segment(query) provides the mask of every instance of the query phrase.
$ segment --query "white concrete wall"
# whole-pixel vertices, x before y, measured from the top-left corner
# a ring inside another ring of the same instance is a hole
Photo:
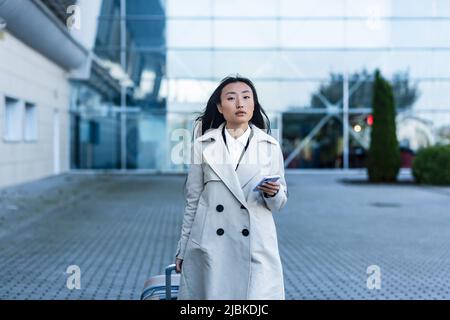
[[[54,129],[54,109],[59,110],[59,131],[60,135],[59,144],[60,155],[59,160],[59,167],[62,172],[69,169],[69,93],[70,89],[66,71],[29,47],[24,44],[7,32],[3,32],[3,36],[0,36],[0,187],[12,185],[33,180],[54,174],[54,139],[53,135]],[[38,140],[34,142],[21,141],[15,142],[5,141],[4,129],[5,123],[5,96],[17,99],[24,103],[28,102],[36,104]],[[45,35],[42,35],[42,40],[45,41]]]

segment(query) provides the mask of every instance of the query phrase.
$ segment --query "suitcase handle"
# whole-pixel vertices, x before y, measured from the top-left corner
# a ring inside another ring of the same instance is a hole
[[[166,289],[166,300],[171,300],[171,276],[172,272],[176,270],[176,265],[174,264],[170,264],[172,265],[167,266],[165,270]]]

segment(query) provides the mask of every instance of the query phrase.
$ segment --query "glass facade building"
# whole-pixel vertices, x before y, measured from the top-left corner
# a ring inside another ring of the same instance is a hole
[[[416,151],[422,147],[450,141],[450,2],[443,0],[371,0],[356,1],[334,0],[308,1],[300,0],[230,1],[212,0],[103,0],[99,15],[92,68],[98,65],[109,70],[109,81],[99,75],[92,82],[74,81],[72,85],[72,167],[80,169],[151,169],[165,171],[184,171],[187,166],[174,160],[174,155],[189,137],[182,129],[192,130],[193,119],[206,105],[207,99],[222,78],[237,74],[250,78],[255,84],[261,104],[269,115],[274,135],[281,141],[287,169],[331,168],[340,169],[364,167],[372,123],[371,106],[373,74],[377,68],[392,83],[397,109],[397,136],[401,146],[403,167],[409,167]]]

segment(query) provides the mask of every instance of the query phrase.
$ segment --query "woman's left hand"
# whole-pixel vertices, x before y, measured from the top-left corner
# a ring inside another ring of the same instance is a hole
[[[262,186],[258,186],[259,189],[264,192],[270,196],[273,196],[277,194],[280,188],[280,184],[277,180],[277,182],[265,182]]]

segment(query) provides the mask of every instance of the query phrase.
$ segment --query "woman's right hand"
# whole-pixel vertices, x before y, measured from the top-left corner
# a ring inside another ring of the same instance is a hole
[[[176,273],[181,273],[181,271],[183,260],[178,258],[177,257],[175,262],[176,268]]]

